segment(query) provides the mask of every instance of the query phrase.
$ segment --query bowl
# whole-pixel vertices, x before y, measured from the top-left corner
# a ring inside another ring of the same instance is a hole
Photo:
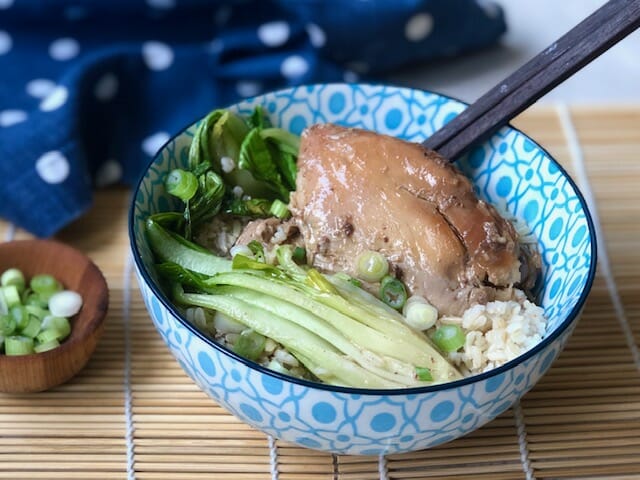
[[[71,318],[71,333],[59,346],[51,350],[40,353],[17,356],[0,355],[0,391],[7,393],[23,393],[44,391],[64,383],[76,375],[85,365],[95,349],[104,327],[104,320],[108,306],[108,289],[107,284],[100,270],[86,255],[67,245],[54,240],[37,239],[33,240],[17,240],[0,244],[0,272],[13,267],[20,269],[27,279],[39,273],[47,273],[53,275],[67,289],[77,291],[83,299],[81,310]]]
[[[209,340],[182,317],[161,288],[154,270],[152,257],[143,232],[145,219],[151,214],[172,209],[172,203],[163,187],[163,176],[173,168],[186,165],[190,141],[196,127],[195,123],[171,139],[153,160],[137,186],[130,210],[130,238],[140,290],[154,326],[183,369],[204,392],[238,418],[273,437],[306,447],[341,454],[389,454],[429,448],[457,438],[479,428],[509,408],[537,383],[559,355],[574,329],[593,281],[596,263],[596,238],[587,205],[568,173],[536,142],[514,128],[504,127],[491,138],[457,161],[457,165],[474,183],[478,195],[488,201],[503,204],[516,217],[525,220],[538,240],[543,266],[536,293],[538,302],[544,309],[548,322],[545,337],[526,353],[496,369],[450,383],[410,389],[388,390],[358,389],[330,386],[293,378],[266,369]],[[274,124],[298,134],[310,124],[330,122],[369,129],[419,143],[465,108],[464,103],[435,93],[391,86],[354,84],[327,84],[297,87],[262,95],[231,106],[232,110],[248,115],[257,104],[263,106]]]

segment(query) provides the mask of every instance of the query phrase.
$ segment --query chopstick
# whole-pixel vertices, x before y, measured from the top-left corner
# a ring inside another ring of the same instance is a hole
[[[621,40],[640,26],[640,0],[611,0],[604,5],[504,80],[500,82],[438,131],[423,142],[423,146],[437,152],[452,161],[478,142],[485,139],[549,91]]]

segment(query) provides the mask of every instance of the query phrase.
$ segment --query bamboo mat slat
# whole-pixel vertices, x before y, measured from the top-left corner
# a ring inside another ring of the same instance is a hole
[[[585,170],[603,234],[598,274],[583,315],[573,337],[550,371],[515,409],[511,409],[486,426],[456,441],[425,451],[377,457],[335,455],[304,449],[284,442],[272,440],[237,420],[199,390],[174,361],[152,326],[137,289],[130,262],[126,220],[130,191],[118,188],[97,192],[92,210],[56,237],[86,252],[100,266],[110,285],[110,306],[105,333],[90,363],[75,379],[51,391],[30,395],[0,395],[0,479],[80,479],[199,480],[216,478],[232,480],[326,480],[457,479],[499,480],[558,479],[640,479],[640,221],[640,105],[613,108],[572,106],[568,113],[584,159]],[[544,145],[576,179],[575,151],[569,143],[561,108],[551,105],[531,108],[513,123]],[[1,238],[30,238],[29,234],[0,221]]]

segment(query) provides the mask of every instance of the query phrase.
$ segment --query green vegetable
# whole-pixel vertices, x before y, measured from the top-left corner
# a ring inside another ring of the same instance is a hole
[[[178,197],[184,202],[188,202],[195,194],[198,188],[198,178],[192,172],[179,169],[173,169],[167,176],[165,180],[165,187],[168,193]]]
[[[188,270],[205,274],[212,275],[221,271],[226,271],[231,270],[231,262],[227,260],[214,255],[207,250],[197,245],[166,229],[156,220],[156,216],[152,216],[147,219],[146,226],[146,233],[149,244],[155,255],[163,262],[172,262]]]
[[[276,198],[272,203],[269,209],[269,215],[282,219],[288,218],[290,216],[290,212],[287,204]]]
[[[448,325],[443,325],[437,328],[432,337],[433,341],[440,350],[447,352],[454,352],[461,348],[465,342],[465,335],[462,329],[458,325],[454,325],[446,324]]]
[[[10,268],[3,272],[0,278],[0,284],[4,287],[12,285],[16,287],[19,292],[24,291],[26,284],[25,278],[23,274],[19,269],[15,268]]]
[[[24,288],[21,293],[17,290],[25,276],[16,268],[5,271],[2,277],[7,285],[0,287],[0,297],[4,301],[8,300],[9,306],[3,302],[5,313],[0,314],[0,349],[4,347],[5,355],[19,355],[37,353],[57,347],[71,332],[71,326],[68,318],[55,316],[50,313],[64,304],[60,302],[66,295],[81,300],[76,292],[65,290],[54,276],[47,274],[39,274],[32,277],[29,283],[29,288]]]
[[[39,274],[32,277],[29,285],[31,289],[42,297],[48,299],[50,296],[59,291],[62,290],[62,287],[56,279],[52,275],[46,274]]]
[[[377,282],[387,275],[389,268],[388,260],[379,252],[369,250],[365,250],[356,258],[356,269],[358,277],[367,282]]]
[[[306,252],[305,248],[298,246],[296,246],[293,251],[292,256],[293,260],[297,263],[301,264],[306,262]]]
[[[427,302],[424,298],[413,296],[407,300],[403,308],[403,313],[407,324],[413,328],[424,331],[432,327],[436,322],[438,315],[437,309],[432,305]]]
[[[4,342],[5,346],[5,354],[9,356],[14,356],[21,355],[30,354],[34,352],[34,342],[33,338],[22,336],[17,335],[13,336],[6,337]]]
[[[251,330],[246,330],[241,333],[233,347],[233,350],[240,355],[254,361],[258,359],[263,353],[266,340],[264,336],[257,333]]]
[[[406,289],[403,283],[397,279],[390,276],[387,276],[382,279],[380,287],[380,297],[383,302],[393,308],[399,310],[403,307],[406,301],[407,297]]]
[[[417,378],[422,381],[432,381],[433,379],[430,369],[422,367],[416,367],[416,370],[415,368]]]

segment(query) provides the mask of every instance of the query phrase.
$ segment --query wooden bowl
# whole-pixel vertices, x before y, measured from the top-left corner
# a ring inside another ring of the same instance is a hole
[[[68,381],[84,367],[92,354],[103,331],[104,321],[108,307],[108,286],[100,270],[87,256],[72,247],[53,240],[20,240],[0,244],[0,273],[11,267],[19,268],[24,274],[27,280],[36,274],[45,273],[51,274],[63,284],[64,288],[78,292],[82,296],[83,304],[81,309],[71,320],[71,333],[57,348],[40,353],[20,356],[7,356],[0,353],[0,392],[19,393],[44,391]]]

